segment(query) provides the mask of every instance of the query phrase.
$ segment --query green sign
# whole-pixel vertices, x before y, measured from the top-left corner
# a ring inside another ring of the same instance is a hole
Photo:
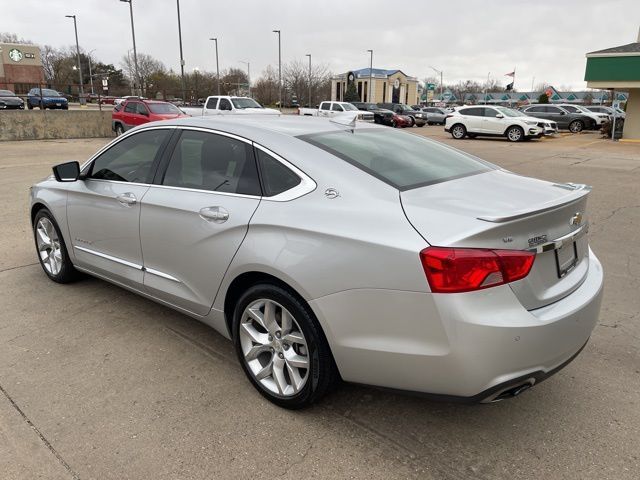
[[[432,83],[427,83],[426,85],[426,89],[429,90],[433,90],[431,91],[435,90],[436,85]]]

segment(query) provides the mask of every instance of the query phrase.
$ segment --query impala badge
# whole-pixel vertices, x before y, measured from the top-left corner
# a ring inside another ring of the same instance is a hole
[[[528,240],[529,247],[533,247],[547,242],[547,235],[545,234],[542,234],[531,237]]]
[[[583,214],[580,212],[576,212],[574,216],[570,219],[570,225],[574,225],[577,226],[581,224],[583,220]]]

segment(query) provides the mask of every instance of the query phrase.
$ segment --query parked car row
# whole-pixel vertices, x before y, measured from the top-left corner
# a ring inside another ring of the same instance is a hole
[[[24,109],[24,101],[14,93],[8,90],[0,90],[0,110],[9,109]]]

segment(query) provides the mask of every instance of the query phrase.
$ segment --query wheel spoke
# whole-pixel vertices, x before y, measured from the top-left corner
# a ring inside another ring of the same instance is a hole
[[[268,377],[272,375],[273,369],[273,362],[272,360],[254,375],[258,381]]]
[[[246,334],[250,337],[253,342],[261,345],[265,345],[269,343],[268,335],[264,333],[258,332],[255,328],[251,323],[241,323],[241,327]]]
[[[295,394],[297,393],[304,379],[300,375],[298,369],[294,368],[287,362],[286,364],[290,379],[291,379],[291,384]]]
[[[306,342],[304,338],[301,333],[297,332],[290,332],[282,337],[282,340],[285,341],[292,343],[300,344],[302,345],[306,345]]]
[[[267,331],[267,329],[266,324],[265,324],[262,312],[261,312],[256,308],[248,308],[246,311],[248,315]]]
[[[284,394],[287,386],[287,383],[284,372],[285,362],[284,360],[274,356],[272,371],[272,375],[275,382],[278,388],[279,394]]]
[[[288,311],[286,311],[283,307],[281,317],[281,322],[282,334],[284,335],[290,332],[292,327],[292,320],[291,316]]]
[[[264,325],[269,333],[273,334],[280,329],[276,321],[275,312],[276,307],[274,303],[270,301],[265,301],[264,308],[264,313],[263,317],[264,321]]]
[[[44,226],[40,223],[37,229],[37,234],[42,244],[46,245],[50,245],[51,243],[50,237],[48,235],[46,231]]]
[[[308,358],[297,354],[291,350],[288,351],[292,353],[285,352],[285,359],[288,365],[297,368],[303,368],[308,369],[309,365]]]
[[[252,347],[249,351],[245,353],[245,358],[249,361],[255,360],[260,354],[265,352],[270,351],[270,347],[267,345],[257,345]]]

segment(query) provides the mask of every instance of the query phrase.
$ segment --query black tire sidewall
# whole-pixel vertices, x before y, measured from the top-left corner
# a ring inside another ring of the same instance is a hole
[[[577,133],[581,132],[584,128],[584,125],[582,121],[578,120],[575,120],[571,122],[569,126],[569,130],[573,133]],[[577,125],[581,127],[576,130],[575,131],[571,129],[571,125]]]
[[[238,359],[247,377],[261,395],[277,405],[289,409],[298,409],[308,406],[325,393],[334,380],[332,372],[334,365],[327,342],[313,314],[303,301],[284,288],[266,283],[252,286],[242,295],[236,304],[233,315],[232,330],[233,341]],[[293,315],[301,329],[307,343],[308,354],[311,366],[306,383],[300,392],[292,396],[283,397],[265,389],[254,377],[245,361],[240,342],[239,331],[242,314],[248,305],[261,298],[270,299],[280,304]]]
[[[65,242],[59,227],[49,209],[43,208],[36,213],[33,223],[33,234],[37,257],[44,272],[50,279],[58,283],[68,283],[75,280],[77,273],[69,257]],[[57,275],[50,274],[46,269],[39,254],[37,240],[37,225],[39,220],[44,217],[47,218],[52,224],[58,236],[61,247],[62,263],[62,267],[60,271]]]
[[[524,139],[524,132],[522,128],[517,126],[513,126],[508,129],[506,135],[508,140],[515,143],[520,141]],[[512,140],[509,135],[509,133],[513,130],[518,130],[520,133],[520,137],[516,140]]]
[[[465,126],[461,124],[456,124],[451,127],[451,133],[453,138],[456,139],[463,139],[468,133]],[[457,127],[463,128],[462,129],[464,134],[459,137],[456,137],[454,133],[454,132]]]

